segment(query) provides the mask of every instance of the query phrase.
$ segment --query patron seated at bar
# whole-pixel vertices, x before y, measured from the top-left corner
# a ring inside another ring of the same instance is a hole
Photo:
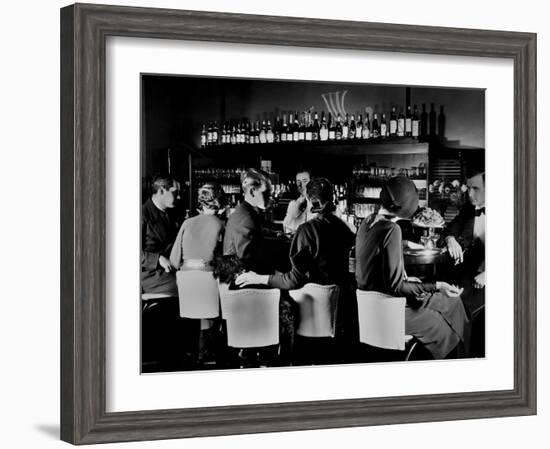
[[[238,205],[229,217],[226,227],[223,243],[223,256],[235,256],[246,270],[252,270],[264,274],[272,272],[272,262],[265,249],[263,230],[264,222],[264,213],[270,201],[272,188],[268,173],[254,169],[249,169],[246,173],[242,183],[244,201]]]
[[[398,176],[390,179],[383,186],[380,194],[381,208],[377,214],[372,214],[363,221],[356,238],[356,277],[358,289],[368,291],[374,291],[408,299],[405,311],[405,333],[416,337],[431,353],[435,359],[441,359],[449,356],[462,340],[467,319],[465,310],[460,298],[461,290],[457,287],[444,282],[422,283],[417,279],[407,279],[404,267],[401,229],[395,222],[400,218],[408,220],[418,208],[418,194],[414,183],[406,177]]]
[[[179,303],[174,268],[169,259],[171,250],[178,231],[178,225],[172,214],[176,201],[179,196],[179,183],[169,175],[155,175],[150,186],[152,194],[142,206],[141,217],[141,293],[156,294],[152,298],[142,301],[142,367],[143,371],[169,371],[180,368],[181,359],[175,351],[174,342],[185,339],[183,323],[179,316]]]
[[[307,202],[306,193],[306,187],[312,177],[312,173],[310,169],[304,168],[298,170],[296,174],[296,184],[299,195],[299,197],[295,200],[290,201],[283,223],[284,231],[290,233],[294,233],[302,223],[303,224],[317,215],[311,211],[311,204]]]
[[[169,258],[173,244],[178,232],[178,224],[170,212],[179,196],[179,183],[172,177],[168,175],[157,175],[153,178],[151,187],[152,195],[142,206],[141,221],[141,288],[143,293],[161,293],[177,297],[177,291],[174,270]]]
[[[196,270],[211,272],[213,268],[211,263],[214,259],[216,253],[221,250],[221,244],[223,237],[224,222],[216,214],[224,206],[225,196],[223,191],[219,185],[214,183],[207,183],[200,188],[198,194],[199,215],[186,219],[180,228],[170,254],[170,262],[174,269],[195,271]],[[206,362],[213,357],[218,348],[219,332],[219,321],[210,319],[201,320],[186,320],[189,328],[189,340],[186,345],[193,360],[198,359],[199,362]]]

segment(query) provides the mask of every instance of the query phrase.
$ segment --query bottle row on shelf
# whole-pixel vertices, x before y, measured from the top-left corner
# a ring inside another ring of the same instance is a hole
[[[405,176],[411,179],[426,179],[427,175],[427,164],[423,162],[418,165],[408,168],[399,168],[383,166],[378,166],[375,164],[363,164],[355,165],[352,169],[352,176],[355,178],[367,179],[373,181],[382,181],[390,177],[400,175]]]
[[[346,113],[343,117],[339,112],[335,118],[330,112],[326,116],[323,110],[320,118],[317,112],[308,111],[283,114],[274,120],[251,121],[247,119],[226,121],[220,128],[216,120],[202,125],[200,141],[201,147],[221,145],[256,144],[295,142],[357,140],[364,140],[389,137],[408,137],[420,139],[439,134],[443,137],[446,119],[442,105],[437,120],[438,126],[436,132],[436,113],[432,102],[430,113],[426,112],[425,104],[422,105],[422,113],[418,111],[417,105],[407,107],[405,113],[400,106],[398,114],[395,105],[389,114],[374,112],[371,119],[369,108],[365,108],[365,114],[352,114]]]

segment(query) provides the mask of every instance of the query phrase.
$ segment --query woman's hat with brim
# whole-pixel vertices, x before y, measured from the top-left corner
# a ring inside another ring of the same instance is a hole
[[[381,203],[385,209],[401,218],[410,218],[417,210],[419,201],[417,189],[413,181],[403,176],[397,176],[391,178],[383,184],[380,196]]]

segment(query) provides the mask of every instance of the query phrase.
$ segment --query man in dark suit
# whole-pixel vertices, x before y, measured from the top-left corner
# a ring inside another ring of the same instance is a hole
[[[152,182],[152,196],[142,205],[141,222],[141,287],[143,293],[162,293],[177,296],[177,290],[174,269],[169,261],[170,252],[178,231],[178,225],[170,212],[179,196],[179,183],[169,175],[156,175]]]
[[[271,182],[267,173],[250,168],[246,174],[242,184],[244,196],[244,201],[238,205],[230,216],[226,226],[223,247],[224,256],[236,256],[242,263],[245,269],[264,274],[272,273],[272,261],[266,252],[263,231],[264,221],[263,214],[270,201],[272,188]]]
[[[453,259],[457,268],[455,281],[464,289],[462,296],[463,303],[472,321],[472,355],[483,356],[484,349],[483,344],[483,336],[475,336],[476,332],[481,328],[475,325],[484,321],[485,290],[486,279],[485,272],[485,229],[486,225],[485,204],[485,172],[477,167],[467,172],[467,182],[469,202],[461,209],[459,213],[447,227],[444,234],[445,243],[450,255]]]

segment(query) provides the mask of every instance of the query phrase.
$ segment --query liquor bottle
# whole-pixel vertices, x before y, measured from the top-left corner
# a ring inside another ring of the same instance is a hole
[[[324,111],[322,111],[321,122],[321,124],[319,132],[319,140],[322,141],[327,141],[329,138],[329,131],[326,120]]]
[[[395,107],[392,107],[392,109],[390,115],[390,127],[389,132],[390,136],[394,137],[396,135],[397,131],[397,116]]]
[[[200,146],[204,148],[207,144],[207,136],[206,125],[204,124],[203,123],[202,127],[200,139]]]
[[[371,136],[370,128],[371,126],[370,121],[369,114],[370,113],[366,112],[365,117],[365,121],[363,127],[362,134],[362,138],[365,140],[369,139]]]
[[[280,141],[282,142],[286,142],[287,140],[288,127],[287,123],[286,114],[283,115],[283,120],[280,133]]]
[[[208,146],[212,145],[212,132],[213,134],[212,122],[209,122],[207,130],[207,141],[206,145]]]
[[[426,106],[423,102],[422,107],[422,112],[420,116],[420,138],[425,139],[428,133],[428,115],[426,111]]]
[[[336,139],[336,126],[334,121],[332,118],[331,113],[329,113],[329,140],[333,141],[334,140]]]
[[[213,145],[217,145],[218,143],[218,126],[216,120],[214,123],[212,134],[212,143]]]
[[[314,141],[318,141],[319,139],[320,127],[318,118],[318,114],[316,111],[314,115],[314,120],[312,126],[312,140]]]
[[[273,142],[275,143],[279,143],[280,141],[280,135],[281,125],[280,116],[277,116],[274,124],[273,131]]]
[[[383,113],[381,118],[380,127],[380,137],[384,138],[387,137],[388,133],[386,117],[385,113]]]
[[[250,144],[251,138],[251,126],[249,121],[247,120],[245,125],[244,136],[244,142],[242,143],[249,144]]]
[[[342,129],[341,117],[340,113],[338,113],[335,130],[335,136],[336,140],[342,140],[343,128]]]
[[[444,137],[445,133],[446,117],[444,113],[444,107],[440,105],[440,113],[438,119],[438,134],[440,137]]]
[[[380,131],[377,113],[374,113],[372,124],[372,137],[374,138],[378,138],[380,135]]]
[[[351,139],[355,139],[356,135],[356,127],[355,118],[353,114],[351,116],[351,120],[349,126],[349,131],[348,138]]]
[[[419,136],[419,125],[420,127],[417,105],[415,104],[414,106],[413,113],[411,129],[411,133],[412,137],[417,139]]]
[[[405,134],[405,116],[404,116],[402,108],[400,108],[400,111],[398,116],[397,131],[397,136],[402,138]]]
[[[429,135],[431,136],[435,136],[436,134],[436,114],[435,110],[434,103],[431,103],[431,108],[429,114]]]
[[[362,139],[363,131],[363,125],[362,114],[359,114],[359,118],[357,123],[356,126],[356,131],[355,135],[356,139]]]
[[[342,138],[343,140],[347,140],[349,137],[349,125],[350,127],[349,121],[349,117],[348,113],[346,113],[345,118],[345,120],[342,125]]]
[[[299,131],[300,125],[298,117],[298,113],[296,110],[295,115],[293,127],[293,135],[292,140],[296,142],[299,141]]]
[[[306,126],[305,123],[305,113],[302,113],[300,119],[299,129],[298,134],[298,140],[300,141],[304,141],[305,139]]]
[[[227,133],[226,126],[225,122],[224,124],[221,131],[220,136],[220,143],[221,145],[225,145],[226,141]]]
[[[410,137],[412,136],[412,119],[411,108],[408,104],[405,119],[405,136]]]
[[[312,141],[313,139],[312,122],[311,117],[311,113],[309,112],[304,116],[306,117],[305,132],[305,141]]]
[[[267,141],[267,136],[266,123],[263,119],[259,135],[259,141],[261,144],[265,144]]]
[[[292,115],[290,112],[288,115],[287,138],[286,141],[288,142],[292,142],[293,140],[293,120]]]
[[[274,134],[271,125],[270,120],[267,121],[266,139],[267,143],[273,143],[274,141]]]

